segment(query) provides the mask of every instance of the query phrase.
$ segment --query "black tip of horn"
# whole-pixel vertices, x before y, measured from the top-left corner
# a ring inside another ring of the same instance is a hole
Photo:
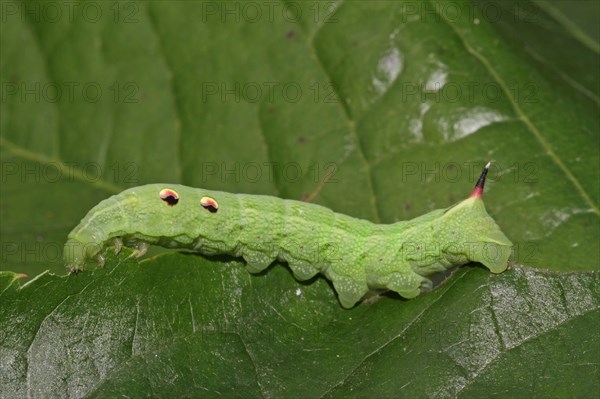
[[[470,196],[471,197],[480,198],[480,200],[483,196],[483,192],[486,179],[491,163],[491,161],[486,164]]]

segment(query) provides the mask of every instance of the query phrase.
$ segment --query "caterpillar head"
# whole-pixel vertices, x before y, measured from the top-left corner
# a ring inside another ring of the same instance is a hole
[[[63,251],[63,258],[64,258],[67,271],[75,273],[83,270],[86,260],[97,256],[100,252],[103,246],[94,242],[82,242],[81,240],[69,237],[65,245]]]
[[[209,190],[201,190],[174,184],[150,184],[142,186],[133,187],[102,201],[88,212],[77,227],[70,232],[63,251],[63,256],[67,269],[72,272],[82,271],[87,260],[96,259],[101,266],[104,261],[103,250],[110,245],[115,244],[115,253],[118,253],[123,245],[130,247],[136,256],[142,256],[150,243],[168,247],[176,246],[193,249],[199,241],[198,237],[204,237],[210,232],[217,242],[224,241],[223,235],[227,233],[227,229],[222,228],[224,221],[227,217],[235,214],[236,207],[229,207],[229,212],[217,212],[219,205],[215,199],[201,194]],[[207,251],[211,248],[206,246],[203,250]]]

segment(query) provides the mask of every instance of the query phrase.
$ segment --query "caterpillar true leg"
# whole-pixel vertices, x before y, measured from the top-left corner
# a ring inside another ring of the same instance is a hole
[[[120,252],[123,246],[123,241],[119,238],[115,238],[113,242],[114,244],[115,249],[114,251],[115,255],[118,255]]]
[[[104,267],[106,260],[106,259],[102,254],[98,254],[96,257],[99,267]]]
[[[145,255],[145,254],[149,248],[150,244],[146,242],[138,242],[133,248],[133,255],[135,258],[139,258]]]

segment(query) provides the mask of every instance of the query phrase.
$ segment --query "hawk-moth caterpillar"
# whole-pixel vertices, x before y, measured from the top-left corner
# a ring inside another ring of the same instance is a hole
[[[150,184],[128,189],[101,202],[91,210],[68,236],[64,256],[67,267],[72,272],[82,271],[86,260],[97,257],[103,265],[102,249],[113,242],[117,253],[124,243],[133,246],[140,256],[150,244],[171,248],[186,248],[208,255],[225,254],[243,258],[250,273],[260,273],[276,260],[287,262],[297,280],[307,280],[320,273],[331,280],[343,307],[351,308],[370,291],[391,290],[406,298],[412,298],[433,287],[429,276],[469,262],[480,262],[495,274],[506,270],[513,245],[487,213],[482,199],[484,185],[489,166],[488,162],[469,198],[446,209],[438,209],[411,220],[387,224],[378,224],[344,215],[315,204],[266,196],[228,193],[172,184]]]

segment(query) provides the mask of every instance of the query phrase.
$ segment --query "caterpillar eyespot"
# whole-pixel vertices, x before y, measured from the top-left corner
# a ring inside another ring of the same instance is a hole
[[[159,197],[164,201],[170,206],[173,206],[177,204],[179,200],[179,195],[173,190],[166,188],[159,191]]]
[[[298,280],[307,280],[320,273],[332,281],[342,307],[351,308],[371,291],[392,290],[406,298],[412,298],[433,287],[430,277],[453,267],[477,261],[496,274],[506,270],[513,245],[486,211],[483,201],[483,190],[488,169],[488,162],[469,197],[446,209],[438,209],[411,220],[384,225],[350,217],[315,204],[266,196],[226,193],[177,185],[151,184],[132,188],[101,202],[88,213],[69,235],[64,250],[64,258],[68,270],[75,272],[83,270],[86,261],[101,255],[104,248],[114,242],[117,253],[123,242],[135,246],[135,254],[140,257],[151,243],[173,248],[190,249],[206,255],[225,254],[244,258],[248,272],[255,273],[263,271],[276,260],[286,262]],[[155,200],[157,192],[162,201]]]
[[[217,202],[213,198],[207,197],[202,197],[200,201],[201,206],[206,209],[213,213],[217,212],[218,208],[219,207]]]

